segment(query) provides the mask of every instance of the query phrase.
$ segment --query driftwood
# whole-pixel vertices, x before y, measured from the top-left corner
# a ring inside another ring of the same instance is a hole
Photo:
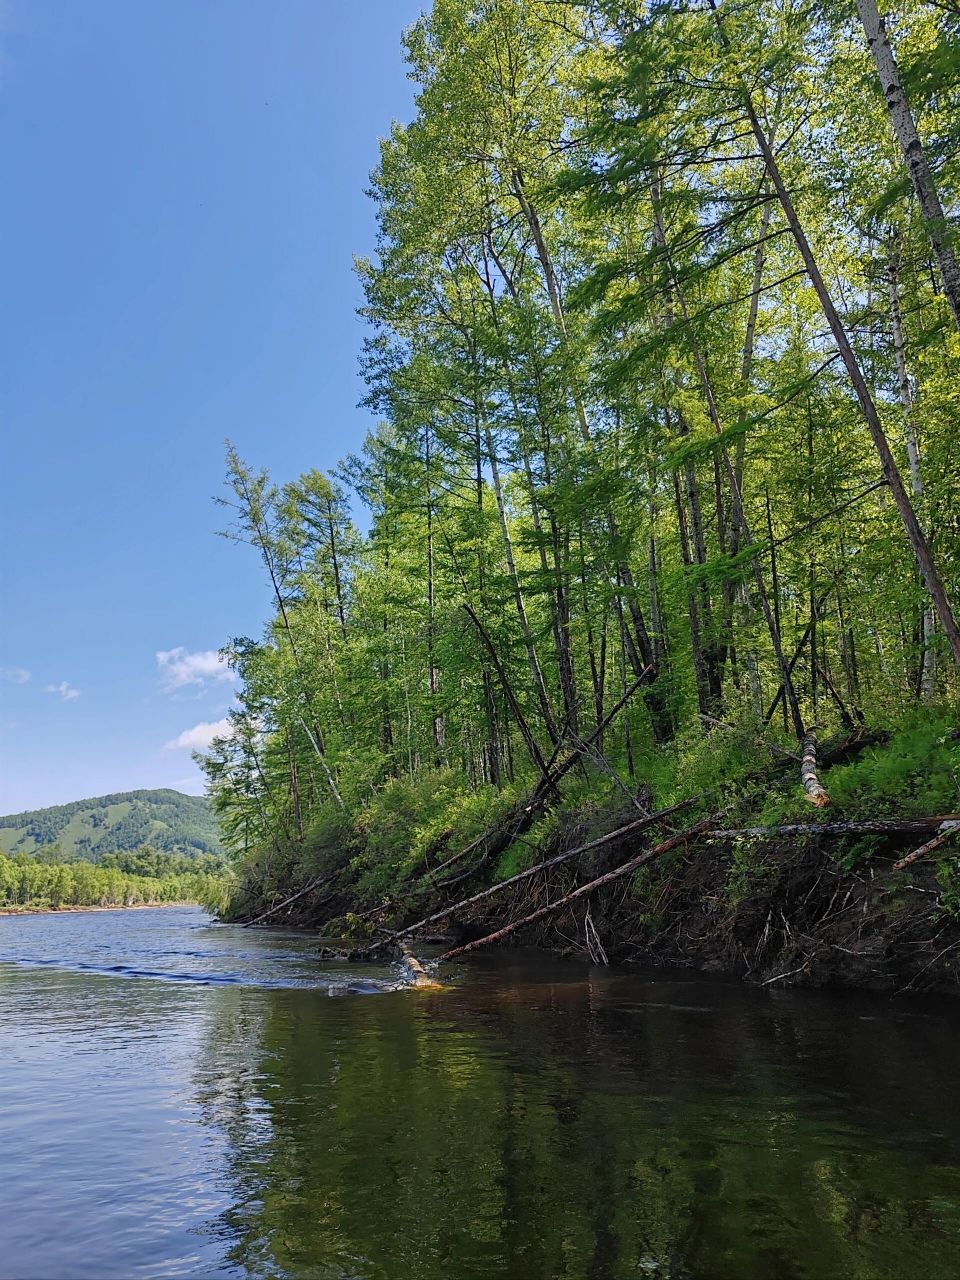
[[[298,891],[253,919],[244,923],[243,927],[252,927],[303,897],[333,880],[339,873],[339,869],[328,875],[319,878],[304,888]]]
[[[588,904],[584,919],[584,934],[587,947],[591,960],[595,965],[609,966],[609,960],[592,917],[590,905]]]
[[[953,814],[911,819],[881,819],[857,821],[788,824],[770,827],[752,827],[732,829],[712,829],[703,837],[710,840],[721,840],[741,838],[770,838],[780,836],[807,835],[841,835],[911,833],[923,833],[938,829],[945,823],[960,822],[960,815]]]
[[[404,977],[408,984],[417,988],[438,990],[443,989],[443,984],[435,980],[427,971],[420,960],[415,956],[408,944],[404,943],[401,947],[402,953],[400,964]]]
[[[938,835],[909,854],[894,863],[893,870],[899,871],[924,858],[946,843],[951,837],[960,833],[960,821],[947,820],[943,825]]]
[[[561,863],[654,825],[669,816],[687,808],[700,797],[693,797],[675,805],[639,819],[584,844],[540,862],[511,877],[473,895],[461,900],[391,934],[385,945],[418,932],[424,928],[502,892],[520,882]]]
[[[801,777],[807,801],[820,808],[830,807],[832,803],[830,796],[819,780],[817,769],[816,745],[817,746],[816,730],[812,728],[807,731],[802,745]]]
[[[518,930],[534,923],[560,910],[580,898],[593,893],[689,841],[694,836],[707,830],[712,822],[716,820],[715,816],[703,820],[662,842],[653,848],[629,860],[618,867],[578,887],[554,902],[550,903],[486,936],[447,951],[439,959],[443,962],[502,940]]]

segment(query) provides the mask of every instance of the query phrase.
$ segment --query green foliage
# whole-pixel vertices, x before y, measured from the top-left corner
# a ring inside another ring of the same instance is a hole
[[[901,725],[895,750],[870,753],[825,779],[844,815],[921,811],[953,804],[955,759],[938,710],[956,696],[956,667],[917,566],[917,536],[891,500],[874,412],[905,480],[947,596],[960,601],[960,335],[931,262],[931,231],[918,209],[865,39],[851,6],[820,5],[806,22],[771,0],[738,6],[590,3],[558,6],[550,0],[438,0],[404,35],[416,111],[384,139],[370,185],[379,227],[376,254],[358,264],[367,334],[361,365],[376,429],[330,476],[312,470],[283,485],[227,449],[229,537],[258,555],[271,593],[262,636],[234,638],[224,651],[238,677],[238,707],[202,762],[226,846],[243,866],[240,892],[254,904],[350,860],[364,900],[393,893],[444,851],[464,844],[535,782],[544,762],[587,736],[642,670],[645,684],[603,734],[603,756],[563,782],[567,812],[639,790],[665,805],[702,793],[692,816],[753,792],[772,766],[771,744],[790,747],[815,722],[824,741],[856,724]],[[936,7],[904,0],[893,33],[949,222],[958,211],[956,40]],[[502,856],[494,874],[508,876],[560,836],[564,810]],[[811,818],[796,780],[766,802],[765,819]],[[745,113],[745,94],[776,155],[778,185]],[[840,362],[829,329],[849,337],[849,367]],[[789,664],[789,716],[774,701]],[[367,508],[363,530],[351,516],[351,494]]]
[[[731,851],[731,858],[727,876],[727,898],[731,905],[736,905],[749,896],[761,891],[772,870],[770,864],[765,858],[757,841],[745,839],[738,839],[733,844]]]
[[[395,892],[414,871],[426,869],[479,835],[509,808],[511,796],[490,787],[472,793],[462,777],[449,770],[433,771],[416,780],[405,778],[393,779],[382,788],[365,812],[357,827],[357,837],[364,846],[355,863],[360,875],[360,890],[363,896],[375,897]]]
[[[834,816],[849,820],[904,816],[922,816],[956,811],[960,806],[960,741],[954,734],[955,718],[949,708],[931,708],[921,714],[914,712],[893,730],[888,741],[861,751],[852,762],[821,770],[820,778],[834,802],[831,810],[811,810],[798,789],[769,797],[758,819],[764,826],[800,821],[829,821]],[[857,846],[850,857],[868,857],[873,843],[868,841]]]
[[[939,862],[937,868],[937,881],[941,891],[941,906],[953,916],[960,918],[960,857],[954,855]]]
[[[952,715],[931,709],[921,716],[913,717],[894,733],[889,743],[865,750],[854,762],[825,771],[824,781],[837,808],[850,817],[915,816],[955,811],[960,801],[960,739],[951,736],[956,723]]]

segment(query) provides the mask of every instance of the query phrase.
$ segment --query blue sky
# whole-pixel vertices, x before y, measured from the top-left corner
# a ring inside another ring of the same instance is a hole
[[[413,101],[400,50],[401,31],[421,12],[420,0],[136,0],[0,0],[0,262],[4,296],[0,328],[0,814],[141,786],[202,790],[189,750],[229,708],[231,687],[214,656],[231,635],[260,634],[270,598],[252,554],[216,536],[224,515],[211,500],[222,487],[224,438],[282,481],[314,466],[329,467],[361,440],[371,421],[356,405],[361,390],[356,371],[362,333],[351,255],[373,249],[375,213],[362,191],[392,119],[409,119]]]

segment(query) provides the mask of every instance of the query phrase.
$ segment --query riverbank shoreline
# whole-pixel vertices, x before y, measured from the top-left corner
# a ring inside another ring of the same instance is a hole
[[[666,856],[623,880],[521,929],[492,947],[520,946],[627,970],[636,966],[684,969],[738,979],[750,985],[960,995],[960,913],[935,861],[918,862],[900,871],[895,864],[916,844],[916,835],[887,833],[859,858],[853,858],[849,840],[827,834],[786,838],[773,833],[731,843],[694,836]],[[563,830],[540,855],[560,861],[549,877],[529,876],[506,894],[481,892],[452,915],[405,935],[416,950],[418,943],[452,950],[493,934],[563,898],[582,881],[601,876],[644,850],[639,838],[627,836],[576,860],[564,857],[597,833],[598,816],[570,813]],[[328,939],[343,931],[343,944],[353,958],[370,948],[378,956],[377,934],[403,930],[432,913],[424,899],[398,900],[375,915],[367,911],[368,933],[357,937],[348,927],[359,904],[347,894],[326,900],[323,915],[304,898],[272,916],[269,927],[304,928]],[[610,810],[599,826],[617,829],[629,815]]]
[[[158,909],[201,905],[191,901],[140,903],[125,905],[110,905],[106,906],[94,905],[85,906],[77,905],[64,905],[59,907],[26,905],[0,907],[0,916],[47,915],[74,914],[100,912],[122,912],[149,909]]]

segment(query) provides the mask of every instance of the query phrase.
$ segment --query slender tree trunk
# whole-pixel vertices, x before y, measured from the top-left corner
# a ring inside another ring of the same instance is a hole
[[[687,599],[690,628],[692,659],[697,692],[698,708],[703,715],[713,715],[706,669],[702,647],[697,590],[690,586],[687,593]],[[688,527],[678,473],[674,472],[674,482],[675,502],[682,560],[685,568],[689,574],[692,564]]]
[[[530,668],[530,672],[545,727],[555,745],[559,740],[559,731],[547,691],[539,658],[527,615],[524,593],[521,588],[516,559],[513,555],[513,541],[507,518],[507,508],[503,498],[503,486],[500,482],[500,467],[492,431],[488,426],[484,427],[484,437],[486,448],[486,460],[489,464],[500,527],[500,535],[503,539],[503,552],[520,622],[520,629]]]
[[[902,243],[898,240],[892,243],[888,263],[888,282],[891,310],[891,317],[899,396],[904,413],[905,436],[912,490],[916,499],[922,505],[924,492],[916,427],[913,412],[913,391],[906,364],[906,348],[899,288],[899,271]],[[923,608],[921,616],[921,689],[924,701],[931,701],[935,693],[935,657],[932,643],[934,620],[932,608]]]
[[[771,606],[759,559],[756,554],[751,554],[751,564],[755,582],[794,726],[798,740],[803,738],[805,729],[789,668],[783,651],[780,628]],[[662,245],[666,265],[673,279],[673,285],[687,332],[690,347],[710,420],[716,435],[722,438],[723,428],[706,360],[694,333],[684,292],[674,272],[669,247],[664,239]],[[745,547],[753,548],[754,540],[745,512],[740,485],[726,445],[721,442],[717,447],[719,456],[726,472],[735,514]]]
[[[855,391],[895,502],[928,591],[932,599],[956,664],[960,667],[960,630],[925,534],[921,527],[890,448],[875,404],[845,328],[835,307],[786,185],[765,131],[762,127],[749,94],[744,92],[743,102],[751,127],[791,231]],[[715,0],[709,0],[725,45],[726,38]]]
[[[291,796],[295,827],[298,839],[302,841],[304,836],[304,826],[296,754],[293,736],[288,726],[285,734],[288,756]]]
[[[919,136],[911,109],[904,90],[895,56],[882,18],[879,13],[876,0],[857,0],[857,5],[869,49],[876,65],[892,126],[902,150],[939,268],[946,296],[957,325],[960,330],[960,263],[950,242],[950,226],[945,216],[925,149]]]
[[[517,168],[512,175],[512,187],[531,233],[543,273],[552,311],[564,346],[568,343],[568,332],[557,275],[538,215],[528,197],[522,173]],[[635,672],[649,671],[648,682],[654,684],[660,675],[644,617],[637,598],[635,581],[626,557],[620,556],[619,574],[627,593],[626,600],[628,612],[633,626],[635,642],[628,647]],[[666,740],[672,735],[666,706],[660,694],[652,693],[647,697],[655,737],[659,743]],[[595,452],[596,448],[582,396],[574,384],[570,389],[582,438]],[[613,543],[620,544],[621,536],[616,517],[612,510],[607,510],[606,520]]]

